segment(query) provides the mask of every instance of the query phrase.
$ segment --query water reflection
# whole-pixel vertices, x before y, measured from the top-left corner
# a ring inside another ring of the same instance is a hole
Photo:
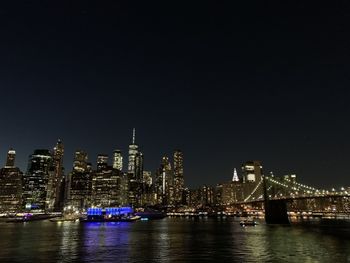
[[[70,260],[74,260],[78,259],[79,253],[79,246],[80,238],[84,238],[79,236],[79,231],[77,231],[79,227],[79,223],[77,222],[57,222],[56,224],[56,228],[59,233],[61,233],[61,241],[60,250],[58,251],[58,255],[57,259],[62,262],[66,262]]]
[[[84,262],[109,262],[118,259],[119,262],[125,262],[129,257],[129,237],[131,230],[132,224],[124,222],[110,222],[108,223],[85,223],[82,225],[81,232],[83,237],[84,243],[81,256]]]
[[[333,261],[344,262],[350,262],[350,234],[349,227],[345,228],[315,225],[295,225],[287,227],[279,226],[267,226],[262,222],[256,227],[241,228],[238,221],[231,219],[222,220],[202,219],[168,219],[156,221],[128,223],[84,223],[75,222],[53,223],[48,221],[32,222],[25,224],[12,224],[0,223],[0,262],[144,262],[191,262],[195,261],[208,262],[216,261],[223,262],[327,262]]]

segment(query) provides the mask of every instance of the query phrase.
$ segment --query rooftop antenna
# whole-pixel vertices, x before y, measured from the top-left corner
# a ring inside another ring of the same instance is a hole
[[[133,133],[132,144],[135,144],[136,131],[134,127],[133,129]]]

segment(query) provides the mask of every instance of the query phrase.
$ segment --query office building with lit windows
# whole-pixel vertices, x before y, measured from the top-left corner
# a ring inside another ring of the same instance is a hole
[[[53,159],[50,151],[45,149],[39,149],[35,150],[33,154],[29,156],[28,168],[26,172],[23,177],[23,201],[25,205],[26,209],[30,209],[45,210],[47,207],[47,188],[49,179],[54,172],[52,166]]]
[[[65,182],[63,162],[64,150],[64,146],[61,140],[59,139],[56,145],[53,150],[52,157],[52,172],[50,173],[50,177],[48,181],[47,192],[47,211],[54,211],[58,212],[62,210],[64,203],[64,198]]]
[[[178,205],[183,204],[183,200],[184,182],[184,175],[183,158],[183,154],[181,150],[175,150],[174,155],[174,166],[173,164],[174,169],[173,173],[174,177],[174,184],[173,182],[174,188],[174,201],[175,205]]]
[[[15,159],[16,153],[12,148],[8,152],[5,166],[0,171],[0,212],[5,213],[14,213],[22,210],[22,177],[23,175],[19,168],[15,167]]]
[[[119,150],[115,150],[113,153],[113,169],[115,169],[121,171],[123,170],[123,159],[122,152]]]

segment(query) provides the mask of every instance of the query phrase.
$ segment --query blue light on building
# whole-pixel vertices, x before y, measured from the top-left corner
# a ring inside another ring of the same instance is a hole
[[[113,215],[111,216],[120,215],[129,214],[133,213],[133,209],[130,207],[119,207],[115,208],[107,208],[105,209],[106,213],[106,215]]]
[[[104,210],[101,208],[89,208],[87,211],[87,215],[90,216],[101,216],[105,214],[107,216],[115,216],[132,214],[133,213],[133,209],[130,207],[117,207],[113,208],[105,208]]]
[[[87,215],[90,216],[101,216],[102,214],[102,208],[89,208],[87,212]]]

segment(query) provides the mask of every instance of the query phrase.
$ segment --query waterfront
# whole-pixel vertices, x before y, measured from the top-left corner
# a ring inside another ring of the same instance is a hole
[[[190,262],[199,261],[264,262],[350,262],[350,228],[337,225],[327,226],[312,225],[274,226],[267,226],[261,220],[257,227],[242,228],[236,219],[230,218],[225,220],[203,219],[167,218],[162,220],[148,221],[141,221],[134,223],[86,223],[72,222],[54,223],[47,221],[43,221],[24,223],[0,223],[0,262]]]

